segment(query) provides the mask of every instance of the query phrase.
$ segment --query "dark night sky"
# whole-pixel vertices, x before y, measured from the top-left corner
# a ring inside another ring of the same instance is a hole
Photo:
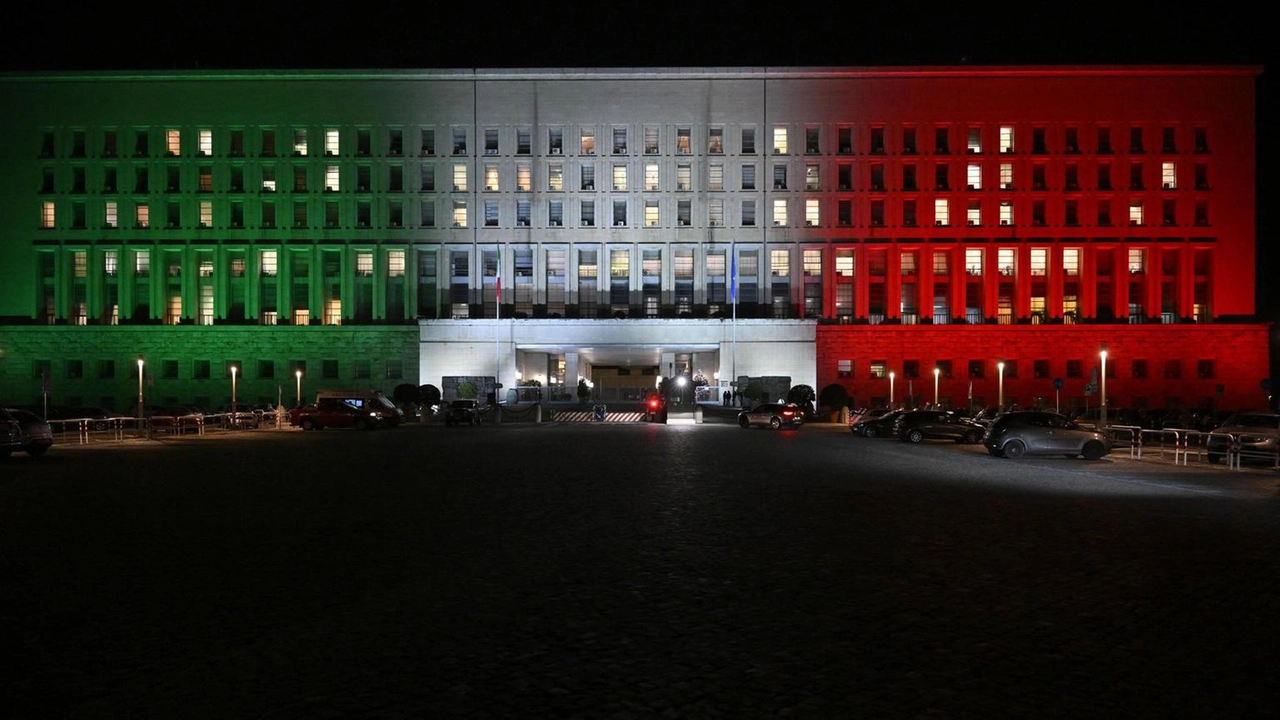
[[[835,66],[1061,64],[1214,64],[1270,67],[1277,39],[1262,18],[1238,4],[1126,3],[952,3],[941,9],[898,3],[820,2],[763,4],[653,0],[644,3],[502,2],[483,5],[428,2],[270,3],[266,2],[162,3],[141,0],[127,3],[63,3],[51,14],[38,10],[14,10],[0,29],[0,71],[403,68],[542,67]],[[1273,212],[1267,202],[1274,184],[1266,172],[1275,144],[1268,134],[1273,81],[1265,69],[1258,84],[1259,311],[1262,319],[1280,322],[1280,247],[1270,239]]]

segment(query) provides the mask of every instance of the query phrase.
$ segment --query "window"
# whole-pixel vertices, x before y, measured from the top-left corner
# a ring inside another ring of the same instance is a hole
[[[181,131],[177,129],[168,129],[166,132],[166,154],[173,156],[181,155]]]
[[[807,227],[820,227],[819,201],[815,199],[805,199],[805,222]]]
[[[339,152],[339,130],[330,128],[325,131],[325,154],[329,156],[336,156]]]
[[[1045,248],[1032,248],[1030,252],[1030,271],[1032,276],[1043,276],[1047,275],[1048,257],[1048,250]]]
[[[1175,162],[1163,162],[1161,166],[1162,188],[1166,190],[1172,190],[1177,188],[1177,175]]]
[[[974,163],[969,163],[966,167],[966,181],[968,190],[982,190],[981,173],[981,165]]]
[[[497,128],[486,128],[484,131],[484,155],[499,155],[499,133]]]
[[[787,130],[785,126],[774,126],[772,133],[772,154],[788,154],[787,135]]]
[[[529,192],[532,188],[532,172],[530,163],[526,161],[516,163],[516,190],[520,192]]]
[[[558,155],[563,153],[563,130],[560,128],[548,128],[548,148],[549,154]]]
[[[743,200],[741,207],[741,225],[745,227],[752,227],[756,226],[756,204],[754,200]]]
[[[517,128],[517,142],[516,155],[530,155],[532,151],[532,132],[530,128]]]
[[[465,127],[457,126],[452,128],[452,155],[467,155],[467,132]]]
[[[483,167],[484,177],[484,190],[488,192],[496,192],[499,188],[499,173],[497,165],[487,164]]]
[[[741,153],[747,155],[752,155],[756,153],[755,140],[755,128],[744,127],[741,132]]]
[[[613,154],[627,154],[627,128],[623,127],[616,127],[612,129],[612,150]]]
[[[980,154],[982,151],[981,136],[981,128],[969,128],[967,135],[966,149],[969,154]]]
[[[612,178],[613,190],[618,191],[627,191],[627,165],[614,165],[612,169]]]
[[[307,130],[303,128],[294,129],[293,136],[293,154],[303,156],[307,155]]]
[[[773,226],[787,226],[787,201],[784,199],[774,199],[772,207]]]
[[[883,360],[871,360],[869,371],[870,377],[877,378],[888,378],[887,361]]]
[[[580,155],[595,155],[595,140],[594,129],[584,128],[580,131]]]
[[[741,169],[741,190],[756,190],[756,169],[754,164],[744,164]]]
[[[145,203],[138,203],[135,207],[135,225],[139,228],[145,228],[149,227],[149,206]]]
[[[371,277],[373,274],[373,252],[361,251],[355,254],[356,277]]]
[[[452,222],[455,227],[467,227],[467,205],[465,200],[454,200],[452,203]]]
[[[949,204],[947,199],[936,198],[934,201],[935,226],[947,226],[950,224],[949,215]]]
[[[648,227],[657,227],[659,223],[659,203],[657,199],[651,200],[647,199],[645,202],[645,225]]]
[[[724,132],[723,128],[708,128],[708,154],[712,154],[719,155],[724,153]]]
[[[453,190],[456,192],[463,192],[467,191],[467,166],[464,164],[454,164],[452,173],[453,181]]]
[[[1139,248],[1128,248],[1128,264],[1129,272],[1133,274],[1142,273],[1145,271],[1145,263],[1146,253],[1145,249]]]
[[[1003,154],[1012,153],[1014,150],[1014,129],[1009,126],[1003,126],[999,128],[999,152]]]
[[[659,135],[659,128],[655,126],[648,126],[644,128],[644,154],[649,155],[657,154],[660,152]]]
[[[676,129],[676,154],[683,155],[687,155],[691,154],[691,129],[687,127],[682,127]]]
[[[53,202],[47,201],[41,203],[41,227],[47,229],[54,228],[56,219],[55,206]]]
[[[560,163],[551,163],[548,167],[548,190],[558,192],[563,191],[563,165]]]

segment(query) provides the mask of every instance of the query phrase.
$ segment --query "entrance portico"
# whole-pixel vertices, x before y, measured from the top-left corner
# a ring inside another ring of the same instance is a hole
[[[768,376],[790,377],[792,385],[816,383],[816,320],[659,319],[600,320],[530,319],[425,320],[420,322],[419,382],[441,386],[445,377],[492,377],[506,389],[536,380],[542,387],[567,386],[563,391],[572,395],[580,377],[593,384],[606,368],[626,368],[626,376],[636,376],[631,385],[653,387],[660,377],[702,376],[717,394],[730,387],[735,379]]]

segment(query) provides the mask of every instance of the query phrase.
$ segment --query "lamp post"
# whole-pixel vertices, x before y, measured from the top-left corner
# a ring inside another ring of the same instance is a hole
[[[936,410],[939,405],[939,386],[940,368],[935,367],[933,371],[935,388],[934,406]]]
[[[1002,360],[997,363],[998,371],[998,412],[1003,412],[1004,408],[1003,393],[1003,373],[1005,364]]]
[[[302,371],[299,369],[295,370],[296,386],[296,406],[301,407],[301,383]]]
[[[889,395],[889,406],[891,410],[894,405],[894,389],[895,373],[891,371],[889,374],[889,378],[890,382],[889,387],[890,388]]]
[[[231,411],[233,414],[233,418],[236,411],[236,380],[238,368],[233,364],[230,369],[231,373]]]
[[[1099,413],[1099,426],[1106,429],[1107,423],[1106,370],[1107,357],[1108,353],[1104,342],[1101,348],[1100,353],[1101,364],[1100,383],[1100,399],[1101,405]]]
[[[138,374],[138,390],[137,417],[140,419],[144,417],[143,375],[144,361],[143,357],[140,355],[137,360]]]

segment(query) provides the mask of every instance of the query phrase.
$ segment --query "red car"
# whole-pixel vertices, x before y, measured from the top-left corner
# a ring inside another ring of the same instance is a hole
[[[306,430],[318,430],[326,428],[353,428],[359,430],[371,429],[377,427],[395,427],[398,423],[398,418],[383,408],[371,405],[359,407],[337,398],[320,398],[316,404],[292,409],[289,414],[290,424]]]

